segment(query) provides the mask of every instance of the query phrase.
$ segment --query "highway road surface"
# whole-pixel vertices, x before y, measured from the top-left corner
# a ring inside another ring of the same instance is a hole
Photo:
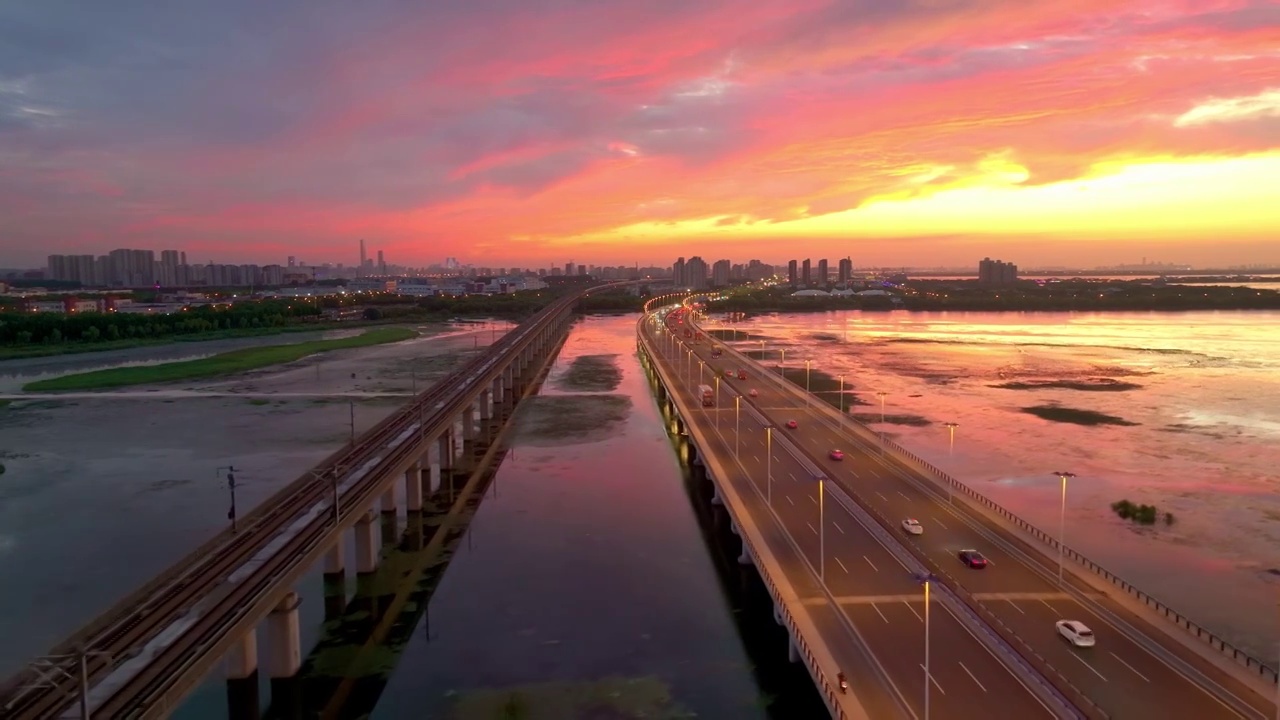
[[[811,478],[801,462],[772,442],[772,490],[768,486],[765,428],[750,411],[735,412],[730,402],[727,407],[708,408],[685,418],[710,429],[717,442],[701,450],[732,463],[736,453],[743,471],[728,480],[741,485],[740,494],[753,500],[749,509],[758,527],[774,526],[779,521],[801,551],[778,554],[793,557],[785,566],[788,581],[798,588],[810,609],[826,608],[830,615],[820,629],[827,644],[834,648],[853,645],[847,625],[838,618],[813,576],[822,565],[828,591],[840,601],[840,611],[854,627],[901,697],[918,717],[923,717],[925,631],[923,590],[907,569],[840,504],[825,498],[820,513],[817,482]],[[929,618],[931,694],[930,719],[991,718],[993,707],[1021,720],[1052,718],[1056,716],[939,602],[935,591]],[[671,389],[682,394],[685,406],[698,409],[701,400],[694,395],[695,384]],[[885,717],[872,711],[872,718]]]
[[[834,428],[834,421],[806,405],[803,393],[785,392],[757,375],[765,369],[753,363],[746,381],[722,378],[720,388],[748,394],[753,388],[759,396],[744,398],[779,428],[794,418],[800,427],[783,431],[845,491],[895,524],[906,518],[916,518],[925,528],[922,536],[901,535],[973,595],[1066,678],[1114,718],[1257,718],[1273,718],[1273,705],[1209,663],[1173,643],[1158,643],[1149,636],[1162,632],[1147,625],[1145,633],[1133,629],[1142,622],[1134,617],[1123,619],[1104,603],[1078,600],[1080,593],[1067,593],[1057,584],[1056,563],[999,539],[1000,535],[976,516],[950,505],[941,491],[925,492],[928,479],[915,478],[881,460],[878,448],[853,441],[851,433]],[[713,360],[709,342],[689,345],[694,354],[691,378],[697,385],[700,359],[706,379],[742,364],[729,353]],[[1064,619],[1080,620],[1097,635],[1096,647],[1076,649],[1056,634],[1054,622]],[[969,569],[958,558],[959,550],[976,548],[991,561],[987,569]],[[885,571],[873,557],[855,557],[847,562],[878,566],[871,578]],[[859,629],[876,625],[864,621],[883,608],[861,609]],[[828,455],[833,448],[845,452],[844,460],[834,460]],[[827,571],[831,581],[846,574],[840,569]],[[781,502],[789,506],[801,499],[789,496]],[[881,624],[899,622],[900,612]],[[1092,594],[1085,586],[1074,587],[1081,593]]]

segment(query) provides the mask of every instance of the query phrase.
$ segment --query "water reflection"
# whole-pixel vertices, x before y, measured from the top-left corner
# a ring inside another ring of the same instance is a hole
[[[1068,496],[1068,521],[1076,548],[1172,605],[1256,653],[1272,654],[1277,631],[1273,619],[1275,547],[1280,540],[1280,442],[1280,409],[1273,401],[1280,389],[1280,314],[1274,311],[1166,313],[863,313],[853,311],[766,316],[719,327],[748,332],[754,339],[737,344],[759,356],[762,338],[766,365],[785,363],[789,378],[809,360],[827,376],[845,375],[856,397],[858,418],[1037,524],[1055,527],[1058,504],[1052,470],[1065,468],[1079,475]],[[1123,498],[1154,505],[1176,517],[1173,527],[1136,528],[1115,518],[1109,505]],[[953,450],[949,444],[948,422],[958,423]],[[879,393],[884,393],[886,423],[879,422]]]

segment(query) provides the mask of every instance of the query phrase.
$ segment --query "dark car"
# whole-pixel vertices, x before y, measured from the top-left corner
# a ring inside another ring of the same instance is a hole
[[[967,566],[971,568],[980,569],[984,568],[988,565],[988,561],[979,551],[972,549],[966,549],[960,551],[958,555],[961,561]]]

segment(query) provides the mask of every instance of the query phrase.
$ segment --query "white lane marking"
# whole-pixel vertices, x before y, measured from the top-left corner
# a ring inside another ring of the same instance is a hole
[[[948,528],[942,522],[935,517],[934,520],[935,524],[936,524],[943,529],[945,530]]]
[[[753,454],[752,457],[756,464],[759,464],[759,460],[757,455]]]
[[[958,663],[960,666],[978,686],[984,693],[988,691],[985,687],[963,663],[958,661]]]
[[[876,494],[883,500],[887,501],[887,497],[881,493],[877,491]]]
[[[904,493],[900,491],[897,491],[899,495],[903,497],[905,499],[910,500],[911,498]]]
[[[1149,683],[1151,681],[1145,676],[1139,672],[1131,665],[1125,661],[1113,652],[1109,652],[1114,658],[1125,666],[1140,678]]]
[[[910,603],[906,601],[902,601],[905,606],[917,617],[917,619],[923,622],[923,619]]]
[[[942,688],[938,683],[935,676],[930,673],[929,678],[932,682],[935,688],[944,695],[946,694]],[[921,671],[926,669],[923,664],[919,664]]]
[[[838,557],[834,558],[837,563],[845,573],[849,573],[847,569],[843,564]]]
[[[868,557],[864,555],[864,560],[872,567],[874,571],[878,572],[878,569],[874,564]]]
[[[794,481],[796,481],[796,478],[794,474],[789,472],[788,474],[790,478]]]
[[[1108,679],[1082,658],[1080,656],[1077,652],[1070,652],[1071,656],[1078,660],[1082,664],[1089,669],[1096,675],[1104,681]]]
[[[791,503],[794,507],[794,502],[790,496],[788,496],[790,495],[786,496],[789,503]]]
[[[1055,608],[1043,599],[1038,600],[1050,610],[1056,612]]]
[[[831,524],[842,534],[845,534],[845,531],[835,522],[833,520]]]
[[[817,504],[817,500],[814,496],[810,495],[808,497],[815,505]]]
[[[873,469],[868,468],[868,470],[874,477],[878,478],[882,477]]]
[[[860,475],[854,470],[850,469],[851,474],[856,478],[860,479]]]
[[[1011,600],[1006,600],[1007,603],[1011,605],[1015,609],[1016,609],[1021,613],[1025,615],[1027,613],[1018,606],[1018,605]]]
[[[887,618],[874,602],[870,604],[882,618],[887,625],[889,622]]]
[[[808,526],[815,535],[819,533],[818,532],[811,523],[807,523]]]

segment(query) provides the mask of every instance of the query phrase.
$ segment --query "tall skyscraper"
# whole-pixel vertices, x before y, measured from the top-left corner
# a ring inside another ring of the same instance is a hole
[[[788,262],[788,281],[792,286],[796,285],[799,279],[798,274],[798,261],[793,259]]]
[[[378,274],[385,276],[386,274],[386,265],[383,252],[382,250],[377,250],[377,266]]]
[[[365,243],[365,239],[359,239],[359,269],[357,273],[358,276],[363,274],[365,268],[367,263],[367,256]]]
[[[727,259],[723,259],[715,262],[712,268],[712,286],[717,287],[724,287],[729,284],[731,271],[731,262]]]
[[[806,258],[802,263],[801,278],[801,283],[807,287],[812,286],[811,260]]]
[[[679,257],[672,266],[673,280],[673,285],[678,288],[688,285],[687,278],[687,273],[686,262],[683,257]]]
[[[847,284],[852,277],[852,265],[851,258],[846,257],[839,261],[838,274],[838,282],[841,284]]]
[[[690,289],[697,290],[705,289],[707,287],[708,275],[708,267],[706,262],[699,256],[693,256],[686,263],[687,285]]]
[[[816,285],[820,288],[825,288],[829,281],[829,272],[828,261],[825,259],[819,259],[817,267],[817,271],[815,279]]]

